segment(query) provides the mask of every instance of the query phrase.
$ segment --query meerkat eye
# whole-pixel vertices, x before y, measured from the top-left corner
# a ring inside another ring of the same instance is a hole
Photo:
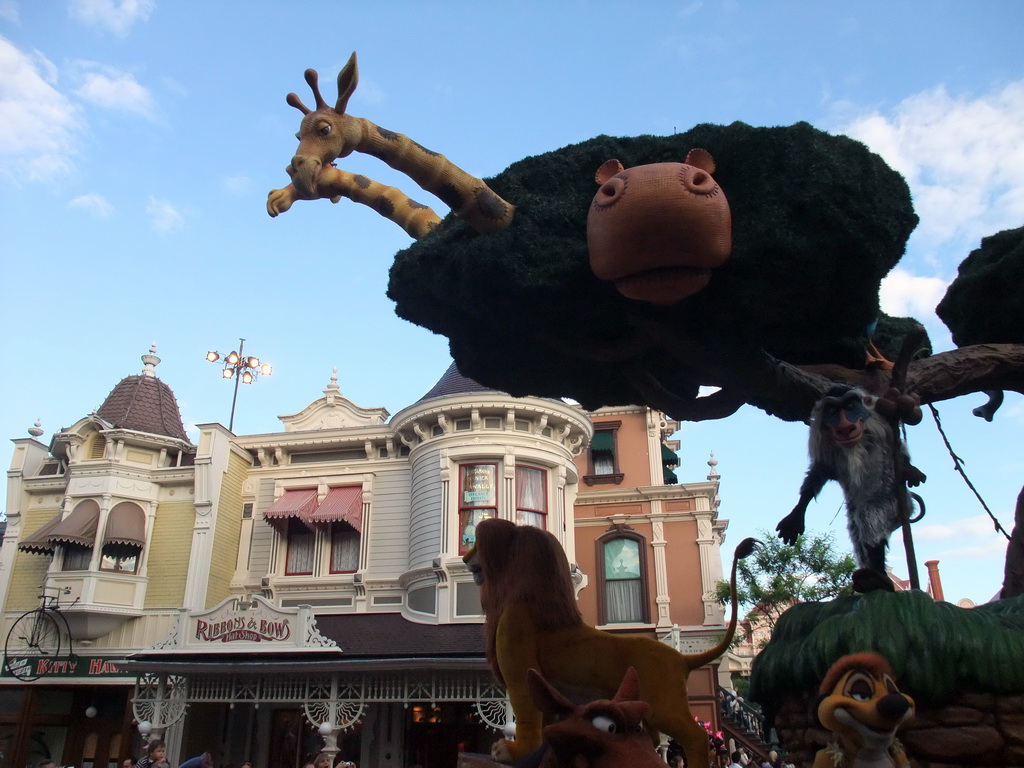
[[[854,673],[848,680],[844,691],[847,696],[857,701],[869,701],[873,696],[874,692],[874,688],[871,678],[862,673]]]

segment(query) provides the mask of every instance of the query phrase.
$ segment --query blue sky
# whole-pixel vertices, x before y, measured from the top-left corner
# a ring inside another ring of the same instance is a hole
[[[384,291],[393,254],[410,241],[396,226],[352,202],[302,201],[274,220],[264,212],[267,191],[285,185],[300,115],[283,100],[290,90],[311,102],[301,73],[309,66],[320,71],[325,97],[333,101],[333,78],[353,50],[359,53],[361,79],[348,111],[408,135],[478,176],[496,175],[513,161],[598,135],[666,134],[702,122],[783,125],[801,121],[861,139],[907,176],[922,220],[903,259],[881,288],[884,309],[921,318],[939,350],[953,346],[932,311],[960,262],[985,234],[1024,224],[1024,56],[1019,48],[1024,5],[1014,0],[975,2],[517,2],[212,2],[194,0],[0,0],[0,229],[2,348],[0,435],[19,438],[40,417],[44,439],[98,407],[119,379],[143,369],[139,357],[156,341],[160,375],[176,392],[186,425],[228,420],[232,388],[203,357],[209,348],[228,352],[244,336],[247,350],[275,365],[274,374],[239,392],[236,433],[276,431],[278,415],[298,412],[327,386],[334,365],[342,392],[361,405],[400,410],[426,392],[448,366],[447,340],[397,318]],[[683,425],[681,480],[702,480],[714,450],[731,544],[774,525],[793,506],[806,464],[806,430],[747,408],[728,420]],[[958,476],[930,418],[909,432],[914,461],[927,475],[928,516],[914,528],[918,562],[939,559],[947,599],[987,600],[1001,585],[1004,543]],[[939,405],[944,424],[972,479],[1008,530],[1024,474],[1024,402],[1011,393],[993,425],[969,416],[980,396]],[[846,547],[841,495],[833,483],[807,513],[811,530],[835,529]],[[341,165],[417,195],[414,185],[373,159],[352,156]],[[902,547],[895,541],[889,561],[905,575]]]

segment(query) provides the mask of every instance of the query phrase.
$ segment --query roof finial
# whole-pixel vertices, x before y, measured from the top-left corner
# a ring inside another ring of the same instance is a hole
[[[144,362],[145,366],[141,374],[142,376],[155,377],[155,366],[159,364],[161,361],[159,357],[155,355],[156,342],[153,342],[150,347],[149,353],[141,357],[142,361]]]
[[[337,366],[333,366],[330,382],[324,392],[329,397],[336,395],[340,395],[340,389],[338,385],[337,372]]]
[[[707,479],[710,481],[718,480],[720,476],[716,469],[718,462],[719,461],[715,458],[713,450],[710,453],[710,459],[706,462],[711,469]]]
[[[45,431],[41,428],[41,419],[37,418],[33,426],[28,429],[28,434],[34,438],[40,437]]]

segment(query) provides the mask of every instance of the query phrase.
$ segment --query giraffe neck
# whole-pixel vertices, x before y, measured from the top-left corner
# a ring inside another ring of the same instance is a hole
[[[350,118],[358,125],[359,137],[354,150],[375,156],[413,180],[422,188],[438,197],[458,216],[482,233],[497,231],[507,226],[513,217],[514,207],[496,194],[480,179],[467,173],[452,163],[443,155],[427,149],[405,135],[387,130],[364,118]]]

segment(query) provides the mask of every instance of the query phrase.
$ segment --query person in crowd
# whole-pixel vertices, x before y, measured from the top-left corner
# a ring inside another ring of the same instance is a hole
[[[731,758],[731,762],[728,768],[742,768],[741,758],[742,756],[741,752],[737,750],[732,753]]]
[[[179,768],[213,768],[213,761],[212,756],[209,752],[205,752],[201,755],[190,758],[184,761],[180,764]]]
[[[155,739],[147,745],[146,753],[135,763],[134,768],[155,768],[156,763],[163,762],[166,758],[166,745],[161,739]]]

